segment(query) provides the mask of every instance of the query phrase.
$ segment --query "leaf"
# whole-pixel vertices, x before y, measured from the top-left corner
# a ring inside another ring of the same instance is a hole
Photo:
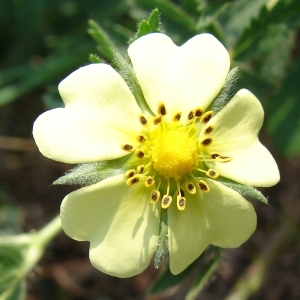
[[[253,198],[258,200],[265,204],[268,204],[268,202],[267,198],[264,197],[262,193],[253,187],[251,186],[247,186],[242,184],[226,181],[219,181],[219,182],[228,187],[234,190],[242,195],[242,196],[247,197]]]

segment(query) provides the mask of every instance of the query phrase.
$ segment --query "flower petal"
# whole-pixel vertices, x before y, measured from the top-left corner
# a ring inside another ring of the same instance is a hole
[[[104,64],[93,64],[81,68],[74,72],[61,82],[59,86],[60,93],[67,107],[48,111],[41,115],[34,123],[33,134],[36,142],[42,154],[52,159],[68,163],[83,163],[116,158],[128,154],[121,149],[121,145],[127,143],[137,144],[136,137],[139,131],[140,125],[138,119],[138,115],[140,111],[131,92],[119,74],[109,66]]]
[[[145,98],[153,112],[157,112],[159,102],[165,103],[169,115],[169,119],[179,112],[183,113],[182,120],[186,120],[188,113],[198,107],[206,108],[217,95],[222,87],[227,74],[229,70],[230,62],[228,52],[219,41],[209,34],[201,34],[194,37],[180,47],[176,46],[169,37],[163,34],[155,33],[140,38],[129,46],[128,53],[132,61],[135,72],[144,94]]]
[[[210,135],[214,142],[206,149],[211,152],[217,152],[223,155],[233,157],[231,161],[226,163],[208,162],[207,165],[216,170],[223,176],[235,181],[248,185],[257,186],[271,186],[277,183],[280,177],[277,165],[271,154],[258,140],[258,133],[262,125],[264,116],[262,107],[258,99],[248,90],[242,89],[232,99],[207,125],[213,125],[215,129]]]
[[[253,206],[238,193],[213,180],[205,179],[210,188],[210,192],[204,193],[198,190],[196,194],[192,195],[186,195],[187,201],[185,211],[179,211],[174,204],[169,209],[168,219],[169,229],[169,243],[170,269],[173,274],[177,274],[181,272],[197,258],[198,258],[208,245],[211,244],[221,247],[228,248],[234,248],[239,246],[247,240],[256,228],[256,215]]]
[[[97,184],[87,187],[82,188],[77,191],[70,193],[63,201],[61,208],[62,227],[67,234],[74,239],[81,241],[86,240],[90,241],[90,258],[92,263],[95,267],[103,272],[113,276],[122,277],[128,277],[133,276],[141,272],[148,266],[151,259],[156,248],[159,230],[159,206],[150,205],[150,192],[144,185],[138,183],[130,187],[126,186],[123,174],[105,180]]]

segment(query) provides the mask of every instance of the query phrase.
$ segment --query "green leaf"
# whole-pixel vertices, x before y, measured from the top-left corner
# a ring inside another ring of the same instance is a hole
[[[253,198],[258,200],[265,204],[268,204],[268,202],[267,198],[264,197],[262,193],[255,188],[251,186],[247,186],[242,184],[226,181],[219,181],[219,182],[228,187],[234,190],[242,195],[242,196],[247,197]]]
[[[100,57],[95,54],[90,54],[89,59],[91,63],[100,63],[104,61],[100,58]]]
[[[268,6],[263,6],[259,13],[245,29],[240,36],[236,43],[235,48],[233,53],[233,57],[237,56],[247,49],[254,41],[256,39],[264,35],[267,27],[273,24],[284,22],[293,22],[295,18],[299,18],[300,5],[300,1],[296,0],[279,0],[273,8],[268,8]],[[293,25],[296,27],[300,20]]]
[[[137,79],[134,71],[132,66],[129,61],[126,61],[119,53],[115,52],[114,55],[114,63],[115,63],[120,74],[130,89],[135,98],[136,101],[140,108],[143,113],[147,112],[151,114],[152,114],[151,110],[148,105],[145,99],[141,88]]]
[[[225,82],[219,94],[216,99],[213,103],[212,108],[212,109],[215,115],[216,114],[221,110],[223,109],[226,104],[230,101],[233,95],[232,96],[233,89],[238,77],[238,67],[235,67],[231,69],[226,77]]]
[[[121,158],[113,160],[93,163],[82,164],[70,170],[63,176],[54,181],[53,185],[73,185],[88,186],[94,184],[103,180],[109,177],[115,176],[126,172],[128,170],[124,168],[125,163],[129,160],[129,155]]]
[[[220,250],[218,250],[217,255],[210,260],[200,271],[192,287],[189,291],[185,298],[185,300],[191,300],[196,299],[197,295],[198,296],[205,286],[205,285],[211,277],[214,272],[217,268],[221,260],[221,255]]]
[[[300,75],[300,61],[298,60],[289,72],[282,84],[282,86],[278,93],[270,100],[267,112],[266,121],[267,129],[273,139],[273,141],[279,151],[287,157],[291,157],[300,154],[300,120],[299,116],[300,108],[300,103],[299,99],[300,91],[299,81]]]

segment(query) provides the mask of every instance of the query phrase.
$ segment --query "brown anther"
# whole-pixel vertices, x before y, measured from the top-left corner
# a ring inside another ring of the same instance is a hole
[[[202,191],[206,193],[210,191],[209,187],[205,181],[201,180],[199,180],[198,183],[199,187]]]
[[[145,182],[145,186],[148,187],[152,186],[155,182],[154,178],[150,176],[146,178]]]
[[[163,116],[167,114],[166,108],[164,104],[162,103],[160,103],[158,107],[158,114],[159,114]]]
[[[200,108],[199,108],[195,110],[195,117],[197,117],[197,118],[201,117],[204,112],[204,110]]]
[[[137,157],[142,159],[145,155],[145,153],[141,150],[137,150],[135,153],[135,154]]]
[[[153,118],[153,123],[154,125],[158,125],[160,122],[161,124],[162,116],[161,114],[158,115]]]
[[[144,135],[138,135],[137,137],[137,141],[141,143],[145,142],[146,140],[147,142],[147,137]]]
[[[125,179],[126,177],[127,179],[133,177],[135,174],[135,169],[131,169],[131,170],[126,171],[124,175],[125,175]]]
[[[182,114],[180,112],[176,114],[175,114],[173,118],[173,122],[178,122],[180,119]]]
[[[219,175],[220,174],[216,171],[212,169],[209,169],[206,173],[207,176],[213,179],[216,179]]]
[[[139,118],[140,123],[145,126],[147,123],[148,122],[145,116],[144,115],[140,115]]]
[[[150,197],[150,203],[153,204],[154,204],[159,200],[160,196],[160,192],[157,190],[153,190]]]
[[[133,152],[135,150],[133,146],[129,144],[125,144],[121,146],[121,149],[128,152]]]
[[[136,175],[132,177],[131,177],[126,181],[126,185],[129,186],[130,186],[138,182],[139,182],[140,178],[140,175]]]
[[[204,129],[204,133],[206,134],[210,134],[213,130],[215,128],[211,125],[209,126]]]
[[[188,184],[187,182],[185,186],[187,190],[190,194],[194,194],[196,193],[196,189],[194,184],[192,182],[188,182]]]
[[[200,120],[201,123],[208,123],[211,118],[213,114],[213,111],[208,111],[204,113]]]
[[[180,196],[184,197],[184,192],[181,188],[178,192],[178,195],[182,195]]]
[[[194,117],[194,111],[190,111],[188,115],[188,120],[192,120]]]
[[[212,139],[211,138],[208,138],[204,139],[201,143],[201,145],[205,147],[211,144],[212,143]]]
[[[210,154],[211,158],[215,159],[221,155],[217,153],[212,153]]]
[[[161,207],[165,209],[169,207],[172,201],[172,197],[168,195],[164,195],[161,203]]]
[[[182,195],[178,195],[177,198],[177,208],[180,210],[184,210],[186,205],[186,198],[181,196]]]
[[[142,173],[143,173],[145,168],[144,165],[139,165],[137,168],[137,173],[141,174]]]

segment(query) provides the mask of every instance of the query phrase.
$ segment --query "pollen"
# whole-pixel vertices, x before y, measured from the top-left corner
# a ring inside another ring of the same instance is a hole
[[[192,138],[190,138],[186,132],[180,131],[175,129],[165,132],[160,133],[157,137],[153,142],[152,152],[152,156],[153,168],[161,175],[166,178],[172,178],[176,180],[180,180],[184,175],[191,173],[197,164],[197,148],[196,141]]]

